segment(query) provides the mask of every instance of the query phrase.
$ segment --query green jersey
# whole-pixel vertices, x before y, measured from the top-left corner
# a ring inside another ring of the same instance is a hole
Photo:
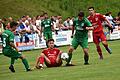
[[[88,19],[84,17],[81,22],[77,17],[73,22],[73,26],[75,29],[76,30],[75,35],[74,37],[79,41],[80,41],[86,38],[87,40],[88,36],[88,30],[85,29],[85,27],[91,27],[92,25]]]
[[[46,19],[42,21],[41,24],[41,25],[43,29],[43,33],[50,32],[52,31],[51,27],[52,25],[52,21],[50,19]]]
[[[14,42],[14,36],[13,32],[12,32],[9,30],[5,30],[2,34],[2,38],[3,50],[6,49],[12,49],[11,45],[10,47],[10,42]]]

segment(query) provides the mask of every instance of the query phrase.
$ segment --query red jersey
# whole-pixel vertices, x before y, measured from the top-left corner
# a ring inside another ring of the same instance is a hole
[[[88,20],[92,23],[92,25],[94,28],[93,33],[96,32],[98,32],[103,31],[102,22],[103,20],[104,22],[105,18],[102,14],[97,13],[96,12],[94,16],[89,15],[91,16],[88,16]]]
[[[60,54],[60,50],[58,48],[54,48],[52,49],[49,48],[45,49],[41,52],[45,54],[48,59],[52,62],[56,62],[56,59],[59,54]]]

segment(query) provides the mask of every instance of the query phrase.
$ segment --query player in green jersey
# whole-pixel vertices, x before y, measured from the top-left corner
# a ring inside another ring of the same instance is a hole
[[[72,53],[78,46],[79,44],[82,48],[84,53],[84,57],[85,63],[83,64],[90,64],[88,62],[89,58],[88,51],[88,30],[93,30],[92,24],[90,22],[85,16],[84,18],[84,12],[82,11],[80,11],[77,18],[73,21],[72,34],[73,40],[72,41],[72,45],[69,49],[68,56],[69,54],[69,58],[68,58],[66,66],[72,66],[74,65],[70,63],[72,57]],[[74,35],[74,30],[76,30],[75,34]]]
[[[54,29],[53,24],[51,20],[51,19],[48,18],[48,14],[46,13],[44,13],[44,19],[41,23],[42,28],[41,31],[42,29],[41,33],[43,30],[43,35],[45,40],[47,41],[48,39],[52,39],[52,32]]]
[[[52,31],[54,31],[54,27],[52,22],[51,19],[48,18],[48,14],[46,13],[42,14],[44,15],[44,19],[41,23],[41,29],[42,27],[41,32],[43,32],[44,40],[45,38],[46,42],[47,47],[48,47],[47,42],[48,40],[53,38],[52,35]]]
[[[16,59],[20,58],[22,61],[26,69],[26,71],[31,71],[31,69],[30,69],[27,61],[25,57],[24,55],[23,57],[23,55],[19,53],[19,49],[14,45],[14,31],[16,30],[18,23],[14,21],[10,23],[10,29],[9,30],[5,30],[2,34],[2,38],[3,50],[2,51],[4,55],[11,58],[11,63],[9,69],[12,71],[10,72],[15,72],[14,66],[13,66]]]

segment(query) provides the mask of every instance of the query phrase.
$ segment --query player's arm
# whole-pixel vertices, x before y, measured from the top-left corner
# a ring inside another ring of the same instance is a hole
[[[75,27],[75,21],[73,21],[72,29],[72,33],[71,38],[73,38]]]
[[[15,46],[14,41],[14,34],[10,34],[9,39],[9,43],[10,41],[9,45],[17,51],[19,52],[19,49]]]
[[[54,26],[54,25],[51,21],[51,28],[53,32],[55,31]]]
[[[105,20],[108,24],[111,29],[112,27],[112,25],[106,17]]]
[[[94,28],[89,20],[86,18],[86,23],[85,23],[86,25],[85,29],[88,30],[93,30]]]
[[[14,42],[10,42],[10,46],[14,48],[15,50],[19,52],[19,50],[14,44]]]

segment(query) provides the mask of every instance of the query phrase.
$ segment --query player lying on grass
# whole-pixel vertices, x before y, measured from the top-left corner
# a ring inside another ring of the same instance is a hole
[[[21,59],[26,69],[26,71],[31,71],[31,69],[30,69],[27,61],[25,57],[25,55],[24,57],[21,53],[20,55],[18,48],[14,45],[14,33],[12,33],[16,30],[18,23],[13,21],[13,22],[10,23],[10,29],[9,30],[5,30],[2,34],[2,38],[3,50],[2,51],[4,55],[10,58],[11,58],[11,64],[9,68],[11,71],[11,72],[15,72],[14,66],[13,66],[16,59],[19,59],[17,58]]]
[[[54,40],[53,39],[49,39],[47,43],[48,44],[48,48],[43,50],[39,57],[37,59],[35,67],[38,69],[43,69],[43,68],[44,62],[46,66],[49,67],[58,67],[62,65],[62,60],[61,56],[62,52],[57,48],[54,47]],[[66,54],[67,54],[67,53],[66,52]]]

